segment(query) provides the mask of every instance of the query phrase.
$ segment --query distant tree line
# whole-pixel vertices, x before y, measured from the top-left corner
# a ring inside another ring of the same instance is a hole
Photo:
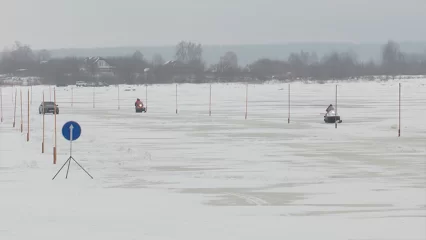
[[[333,52],[319,58],[315,52],[306,52],[292,53],[287,60],[260,59],[246,66],[238,66],[238,56],[233,52],[227,52],[214,64],[207,66],[202,57],[203,49],[201,44],[182,41],[176,45],[175,58],[167,61],[159,54],[153,56],[151,60],[145,59],[142,53],[137,51],[131,56],[101,58],[113,67],[110,74],[103,74],[96,62],[86,58],[69,57],[65,58],[52,58],[48,50],[33,51],[30,46],[17,42],[9,49],[5,47],[0,60],[0,74],[9,74],[13,76],[39,76],[45,84],[73,84],[77,81],[94,82],[103,82],[111,84],[124,83],[130,84],[171,83],[193,82],[197,83],[208,82],[219,82],[264,81],[273,79],[284,80],[312,79],[323,80],[333,79],[342,80],[347,80],[376,75],[384,75],[390,78],[400,75],[426,75],[426,50],[422,53],[406,53],[401,51],[398,43],[390,41],[383,45],[382,50],[381,62],[377,63],[373,61],[365,62],[358,61],[356,55],[350,52]]]

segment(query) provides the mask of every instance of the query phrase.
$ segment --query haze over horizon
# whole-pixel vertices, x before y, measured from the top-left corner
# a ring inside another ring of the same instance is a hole
[[[123,0],[119,1],[105,0],[101,3],[94,0],[3,0],[1,6],[4,10],[0,16],[0,28],[2,32],[0,47],[12,45],[15,40],[28,44],[34,49],[87,48],[119,47],[124,46],[166,46],[173,45],[182,40],[194,41],[207,45],[275,44],[294,42],[328,42],[383,43],[390,39],[397,41],[426,41],[426,32],[420,30],[419,24],[426,21],[426,1],[422,0],[391,1],[381,0],[370,1],[366,0],[301,0],[296,2],[288,0],[245,1],[241,0],[226,1],[190,0],[171,1],[161,0],[154,2],[131,0]]]

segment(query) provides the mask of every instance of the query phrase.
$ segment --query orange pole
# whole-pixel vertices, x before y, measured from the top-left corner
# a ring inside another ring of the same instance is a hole
[[[118,110],[120,110],[120,91],[119,84],[117,85],[118,87],[118,103],[117,101],[118,106]]]
[[[16,101],[17,103],[16,99],[17,93],[17,89],[15,89],[15,94],[14,109],[14,117],[13,124],[13,128],[15,128],[16,124]]]
[[[338,109],[337,104],[337,91],[338,87],[336,83],[335,92],[335,108],[336,106],[335,111],[335,117],[337,114],[337,107]],[[337,121],[335,121],[335,128],[337,128]]]
[[[71,87],[71,107],[73,107],[73,87]]]
[[[23,130],[23,111],[22,107],[23,105],[22,94],[22,90],[20,90],[20,129],[22,134]]]
[[[93,87],[93,108],[95,108],[95,87]]]
[[[246,106],[245,119],[247,119],[248,111],[248,83],[246,83]]]
[[[42,96],[43,103],[42,101],[43,105],[43,126],[42,141],[42,153],[44,153],[44,148],[45,132],[45,115],[44,111],[45,107],[44,101],[45,103],[45,99],[44,90],[43,93],[43,98]]]
[[[210,93],[209,108],[209,116],[211,116],[211,109],[212,95],[212,86],[210,83]]]
[[[145,106],[146,104],[145,109],[146,113],[148,109],[148,95],[147,86],[148,86],[146,83],[146,99]]]
[[[28,113],[27,126],[28,130],[27,135],[27,142],[29,141],[30,133],[30,90],[28,90]]]
[[[399,83],[399,111],[398,115],[399,121],[398,126],[399,124],[398,129],[398,137],[400,137],[401,131],[401,83]]]
[[[177,90],[178,87],[176,83],[176,114],[178,114],[178,97],[177,93],[178,89]]]
[[[288,84],[288,124],[290,124],[290,84]]]
[[[0,88],[0,117],[2,123],[3,121],[3,109],[2,94],[2,88]]]
[[[57,156],[56,152],[57,150],[57,128],[56,105],[56,90],[54,87],[54,139],[53,156],[53,160],[54,158],[53,164],[56,164]]]

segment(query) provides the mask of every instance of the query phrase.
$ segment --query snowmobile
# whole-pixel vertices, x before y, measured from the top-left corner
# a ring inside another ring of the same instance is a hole
[[[136,113],[145,112],[146,114],[146,108],[142,105],[144,104],[139,103],[141,104],[137,104],[135,107],[135,111]]]
[[[327,123],[340,123],[343,121],[340,118],[340,116],[336,114],[335,110],[332,110],[330,111],[324,115],[324,122]]]

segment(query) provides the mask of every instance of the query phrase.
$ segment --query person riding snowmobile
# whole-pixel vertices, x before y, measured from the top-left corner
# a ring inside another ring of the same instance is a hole
[[[326,116],[330,111],[335,110],[332,104],[331,104],[327,107],[326,112]]]
[[[135,103],[135,107],[143,107],[143,103],[138,97]]]
[[[136,102],[135,103],[135,111],[138,112],[146,112],[146,108],[144,106],[143,102],[138,98]]]

